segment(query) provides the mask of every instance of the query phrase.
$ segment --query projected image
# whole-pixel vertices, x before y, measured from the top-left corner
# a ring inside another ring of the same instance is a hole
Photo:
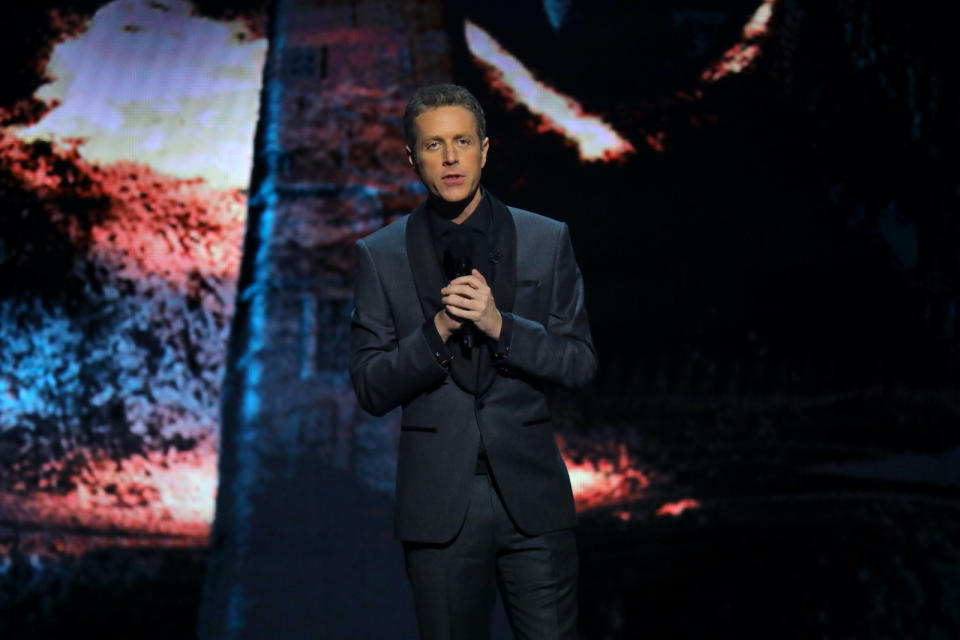
[[[0,42],[9,42],[0,98],[0,637],[63,637],[67,631],[94,629],[100,638],[413,638],[418,627],[402,546],[394,537],[398,449],[443,424],[401,423],[401,407],[374,417],[358,405],[349,370],[358,241],[404,218],[428,193],[408,161],[402,114],[417,86],[452,82],[466,87],[484,107],[490,144],[480,182],[497,200],[565,223],[576,258],[599,368],[586,387],[572,391],[528,376],[549,402],[539,428],[551,423],[578,511],[578,637],[952,637],[960,634],[955,600],[959,546],[960,295],[956,118],[951,25],[932,13],[873,2],[530,0],[350,0],[37,0],[0,22]],[[502,598],[493,610],[491,638],[513,637]],[[388,293],[391,313],[404,303],[403,277]],[[536,503],[535,485],[518,490]]]
[[[464,24],[464,36],[467,47],[475,62],[484,69],[486,83],[506,100],[509,108],[523,106],[532,116],[531,130],[539,134],[552,132],[563,136],[567,143],[577,148],[581,162],[607,162],[626,159],[627,155],[636,152],[634,145],[599,115],[587,113],[576,97],[564,94],[538,78],[488,32],[467,18]],[[716,60],[709,62],[698,75],[685,78],[680,74],[674,81],[679,85],[658,97],[655,88],[647,98],[681,102],[687,107],[702,100],[704,88],[728,76],[749,71],[760,54],[775,7],[775,0],[763,0],[743,25],[737,41],[731,43]],[[722,11],[715,12],[677,9],[672,12],[671,26],[678,32],[685,22],[721,24],[730,20]],[[652,121],[639,129],[636,136],[653,151],[662,153],[667,132],[662,129],[664,122],[656,123],[655,114],[647,113],[640,119]],[[564,28],[570,9],[570,2],[544,2],[545,17],[555,33]],[[708,45],[702,31],[695,37],[693,51],[685,51],[686,56],[699,60]],[[688,123],[698,127],[705,115],[693,113]],[[630,65],[623,65],[630,83],[640,82],[637,77],[629,77]],[[621,90],[619,86],[610,86],[607,90]],[[620,65],[609,65],[619,69]]]
[[[212,521],[215,498],[220,388],[238,273],[266,42],[259,19],[212,19],[184,1],[116,0],[86,16],[50,11],[50,56],[36,63],[42,79],[33,95],[17,96],[19,103],[0,105],[0,184],[6,199],[0,263],[5,291],[0,308],[0,519],[40,527],[154,536],[155,545],[203,545]],[[22,539],[19,553],[55,555],[64,548],[38,539],[34,550]]]
[[[523,64],[522,60],[497,41],[493,35],[471,20],[472,12],[485,12],[466,6],[462,33],[474,67],[482,72],[482,79],[492,95],[491,110],[503,109],[523,126],[523,139],[509,141],[524,149],[526,157],[544,140],[561,140],[564,146],[575,149],[580,165],[592,165],[602,172],[602,165],[633,163],[636,171],[638,147],[645,153],[663,154],[674,129],[695,129],[717,120],[707,107],[699,107],[711,85],[731,76],[750,71],[761,52],[776,5],[775,0],[764,0],[750,12],[737,9],[712,12],[678,8],[667,12],[670,26],[682,39],[687,22],[702,27],[694,39],[695,46],[682,52],[692,65],[703,64],[698,73],[673,75],[674,86],[626,88],[613,82],[602,89],[620,98],[611,105],[613,113],[629,111],[632,118],[619,117],[620,131],[612,124],[610,116],[588,112],[575,95],[562,92]],[[631,518],[630,506],[647,497],[660,506],[651,511],[654,516],[677,515],[700,504],[695,499],[673,495],[685,489],[673,485],[670,468],[656,468],[643,460],[635,431],[606,436],[595,431],[586,437],[575,432],[591,427],[580,422],[559,438],[579,510],[612,509],[619,519]],[[569,2],[544,2],[540,20],[550,26],[544,37],[559,42],[568,21],[589,19],[591,10],[584,8],[576,15]],[[608,67],[625,74],[627,84],[639,82],[630,64],[607,61],[603,51],[593,54]],[[536,163],[535,171],[558,171],[565,175],[577,176],[578,169],[554,158],[548,163]],[[595,11],[605,19],[616,17],[629,23],[633,16],[600,6]],[[547,76],[563,75],[549,59],[539,59]],[[720,26],[734,22],[738,14],[747,18],[738,32]],[[488,21],[508,34],[520,32],[490,18],[494,11],[487,12]],[[629,187],[618,185],[623,200],[630,201]],[[715,40],[708,45],[703,34],[711,34]],[[523,186],[527,176],[520,175],[516,182]],[[711,49],[723,50],[712,60]],[[494,158],[499,141],[494,133]],[[657,59],[658,64],[669,64],[669,60]],[[575,46],[584,44],[571,38]],[[561,214],[570,215],[567,206]]]
[[[239,264],[265,45],[261,18],[211,19],[186,2],[117,0],[87,16],[51,11],[51,48],[40,66],[43,81],[33,93],[3,107],[2,166],[4,182],[22,205],[5,234],[9,295],[0,306],[7,346],[0,356],[2,453],[9,462],[0,473],[0,506],[10,520],[174,536],[168,544],[196,544],[208,535],[215,497],[220,388]],[[535,134],[558,132],[585,162],[624,161],[640,143],[662,152],[663,131],[625,137],[599,115],[592,115],[573,98],[547,86],[479,25],[464,21],[466,44],[493,88],[512,104],[529,109]],[[593,442],[568,434],[564,449],[579,509],[636,501],[652,477],[621,441]],[[764,2],[743,29],[743,39],[702,75],[702,82],[713,82],[750,64],[774,3]],[[555,29],[563,26],[562,2],[548,14]]]
[[[776,6],[775,0],[763,0],[759,5],[734,7],[715,11],[664,7],[649,10],[657,16],[652,25],[640,24],[636,39],[658,37],[657,44],[616,43],[618,51],[645,52],[647,62],[670,68],[670,53],[689,65],[689,74],[672,72],[661,85],[644,86],[641,77],[652,72],[634,60],[595,47],[571,34],[594,29],[610,20],[623,20],[626,33],[638,20],[637,15],[604,5],[574,8],[570,2],[543,2],[543,12],[528,11],[511,26],[497,19],[498,9],[463,6],[462,36],[471,61],[468,73],[476,70],[490,96],[487,109],[518,127],[509,136],[494,130],[492,160],[496,164],[504,142],[511,145],[510,157],[533,158],[519,166],[506,167],[505,172],[518,172],[510,186],[521,196],[538,178],[551,185],[550,175],[580,176],[581,166],[592,167],[589,180],[631,207],[635,202],[629,184],[616,182],[625,175],[648,174],[675,134],[685,135],[718,120],[703,100],[715,84],[734,75],[750,72],[760,56]],[[687,488],[675,482],[674,469],[643,457],[647,446],[637,428],[609,434],[582,416],[567,421],[559,440],[580,512],[608,512],[619,518],[674,516],[701,504],[686,494]],[[576,76],[575,64],[587,69],[592,64],[604,65],[595,74],[618,79],[605,85],[596,80],[592,92],[581,93],[576,87],[590,82]],[[692,41],[693,46],[671,43],[659,57],[649,52],[671,37],[656,33],[656,28],[665,28],[681,42]],[[629,230],[635,223],[605,211],[604,228]],[[576,151],[574,158],[540,151],[544,145],[556,146]],[[569,220],[574,214],[571,205],[560,202],[552,214]],[[493,33],[499,33],[521,46],[513,53]],[[584,102],[597,102],[602,95],[606,109],[586,108]],[[521,35],[529,31],[541,34],[536,45]],[[523,62],[526,55],[540,67],[538,72]],[[475,21],[475,14],[492,28],[493,34]],[[595,269],[594,255],[585,270]],[[590,191],[582,186],[571,191]],[[604,296],[594,289],[591,296]]]

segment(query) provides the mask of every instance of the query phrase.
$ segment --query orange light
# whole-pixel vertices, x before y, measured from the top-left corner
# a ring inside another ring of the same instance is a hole
[[[768,29],[769,22],[772,16],[772,12],[774,0],[764,0],[764,2],[757,8],[749,21],[743,26],[743,39],[748,40],[766,34]]]
[[[700,504],[697,500],[690,498],[686,498],[675,502],[663,504],[657,511],[655,515],[662,516],[678,516],[687,510],[699,508]]]
[[[760,54],[760,50],[755,41],[768,33],[769,24],[773,14],[775,0],[763,0],[762,4],[757,8],[742,30],[742,40],[725,51],[721,59],[712,64],[701,73],[701,80],[705,82],[715,82],[731,74],[740,73],[749,68]]]
[[[477,59],[489,68],[490,84],[512,102],[520,102],[541,119],[536,128],[538,132],[553,131],[563,136],[578,148],[581,161],[598,161],[607,162],[623,159],[627,154],[635,151],[634,147],[598,116],[587,113],[577,101],[540,82],[519,60],[507,51],[485,31],[470,21],[465,21],[465,32],[468,48]]]
[[[557,437],[570,479],[578,511],[632,502],[642,497],[643,490],[650,485],[649,477],[637,468],[637,462],[631,458],[625,445],[621,443],[614,445],[616,452],[608,455],[581,456],[565,443],[562,437]],[[576,462],[574,458],[579,458],[581,462]]]

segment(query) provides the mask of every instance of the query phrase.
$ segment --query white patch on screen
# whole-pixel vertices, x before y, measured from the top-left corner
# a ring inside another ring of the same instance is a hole
[[[150,165],[155,170],[178,178],[202,178],[217,188],[247,188],[250,176],[263,67],[267,46],[266,39],[242,40],[235,36],[243,28],[237,23],[219,22],[191,15],[191,4],[180,1],[117,0],[98,10],[82,34],[55,47],[47,71],[55,80],[37,90],[37,98],[60,102],[35,125],[17,130],[17,136],[27,141],[42,139],[61,142],[67,139],[84,139],[78,152],[89,161],[106,165],[123,159]]]
[[[465,36],[468,48],[475,57],[498,72],[501,82],[494,84],[509,97],[522,103],[544,121],[541,130],[555,130],[577,145],[582,161],[608,161],[621,158],[635,151],[632,145],[600,117],[585,112],[580,104],[575,99],[556,90],[540,81],[522,63],[481,28],[467,19],[465,25]]]

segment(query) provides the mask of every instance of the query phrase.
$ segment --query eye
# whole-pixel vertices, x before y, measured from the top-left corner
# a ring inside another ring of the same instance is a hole
[[[468,146],[471,142],[469,138],[461,138],[459,139],[458,140],[458,144],[461,146]]]
[[[432,141],[427,143],[426,148],[429,149],[434,149],[438,148],[439,144],[437,141]]]

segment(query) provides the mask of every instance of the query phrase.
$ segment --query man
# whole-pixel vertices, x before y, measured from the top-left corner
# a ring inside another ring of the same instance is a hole
[[[482,108],[470,92],[453,84],[420,88],[407,106],[403,121],[409,161],[428,191],[427,201],[407,216],[357,242],[356,300],[351,329],[351,376],[361,407],[377,416],[402,406],[396,493],[395,535],[403,542],[407,571],[413,590],[421,639],[489,638],[491,613],[498,587],[517,638],[575,638],[577,555],[572,528],[577,521],[569,478],[554,437],[544,390],[546,382],[570,387],[583,386],[595,373],[596,359],[584,305],[583,285],[565,224],[504,205],[479,186],[489,146]]]

